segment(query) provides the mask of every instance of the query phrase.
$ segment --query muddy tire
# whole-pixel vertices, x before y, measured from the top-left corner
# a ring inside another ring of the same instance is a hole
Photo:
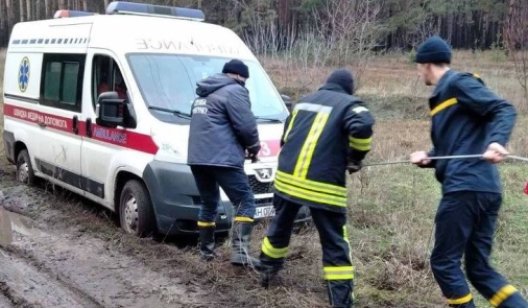
[[[152,236],[156,229],[155,221],[150,198],[148,191],[144,185],[139,180],[129,180],[125,185],[122,190],[119,201],[119,213],[121,228],[126,232],[141,237]]]
[[[19,152],[17,157],[16,164],[16,177],[17,181],[23,184],[30,186],[34,186],[36,182],[36,179],[28,151],[24,149]]]

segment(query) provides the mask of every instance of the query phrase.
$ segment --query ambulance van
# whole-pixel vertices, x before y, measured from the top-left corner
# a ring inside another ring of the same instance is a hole
[[[191,108],[197,81],[222,71],[223,64],[233,58],[241,59],[249,66],[251,78],[247,82],[253,111],[257,119],[262,146],[259,163],[246,163],[245,169],[256,198],[258,219],[273,215],[272,198],[272,182],[275,174],[283,123],[289,113],[282,99],[256,58],[238,36],[229,29],[203,22],[204,14],[198,10],[115,1],[109,4],[105,15],[74,11],[57,11],[54,19],[16,24],[12,32],[7,51],[4,80],[4,144],[9,161],[17,165],[17,180],[32,185],[37,178],[42,178],[96,202],[116,212],[122,227],[126,232],[142,236],[156,233],[169,235],[195,233],[197,216],[201,202],[193,177],[186,162]],[[234,210],[223,193],[217,224],[218,232],[229,230]]]

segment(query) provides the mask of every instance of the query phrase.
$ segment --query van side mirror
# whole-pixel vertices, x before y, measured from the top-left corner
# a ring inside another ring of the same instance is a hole
[[[291,97],[287,95],[283,94],[281,94],[281,97],[285,104],[289,112],[291,113],[293,108],[293,103]]]
[[[119,98],[117,92],[104,92],[99,95],[98,99],[97,116],[96,123],[102,126],[111,128],[115,128],[118,126],[123,126],[125,121],[125,100]]]

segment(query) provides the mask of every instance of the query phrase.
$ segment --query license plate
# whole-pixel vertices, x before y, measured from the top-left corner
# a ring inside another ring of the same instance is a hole
[[[276,215],[275,214],[275,210],[273,206],[272,205],[268,206],[256,207],[256,212],[254,218],[256,219],[268,217]]]

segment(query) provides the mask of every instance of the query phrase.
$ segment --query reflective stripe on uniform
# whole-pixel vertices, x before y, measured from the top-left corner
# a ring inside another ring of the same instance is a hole
[[[286,256],[288,252],[288,247],[281,248],[277,248],[273,247],[273,246],[269,240],[268,237],[265,237],[262,244],[262,252],[267,256],[276,259],[282,258],[286,257]]]
[[[458,103],[457,99],[456,98],[452,98],[443,102],[438,105],[430,112],[430,116],[433,116],[447,108],[448,108]]]
[[[304,200],[310,201],[316,203],[336,206],[343,207],[347,207],[347,201],[346,196],[342,197],[326,193],[316,192],[315,191],[295,186],[289,183],[285,183],[278,179],[275,179],[275,187],[278,191],[297,198]]]
[[[302,179],[278,170],[276,175],[276,179],[286,184],[289,184],[310,190],[318,192],[326,193],[337,196],[346,198],[347,194],[347,189],[342,186],[315,181],[307,179]]]
[[[370,150],[371,148],[372,141],[372,137],[368,138],[355,138],[351,136],[349,136],[349,147],[356,150],[365,152]]]
[[[348,230],[346,225],[344,225],[343,228],[343,238],[347,244],[348,252],[349,262],[352,262],[352,258],[351,247],[350,242],[348,238]]]
[[[460,305],[468,303],[472,300],[473,300],[473,297],[471,293],[468,294],[462,297],[451,299],[447,299],[448,304],[451,305]]]
[[[198,227],[205,228],[214,227],[216,226],[215,222],[198,221],[197,224]]]
[[[308,171],[315,149],[318,140],[322,133],[327,122],[329,117],[329,113],[324,112],[320,112],[316,114],[316,115],[313,123],[311,127],[304,143],[298,156],[297,162],[294,171],[294,175],[299,176],[302,178],[306,178]]]
[[[247,222],[251,223],[255,220],[249,217],[241,216],[236,216],[234,220],[236,222]]]
[[[503,302],[518,291],[514,286],[510,285],[507,285],[503,287],[488,301],[490,302],[492,306],[496,307],[500,306]]]
[[[354,278],[354,267],[352,266],[324,266],[323,270],[324,274],[324,279],[327,280],[353,280]]]
[[[284,144],[286,142],[289,135],[293,127],[295,119],[298,113],[298,111],[296,110],[294,110],[290,119],[290,121],[288,125],[288,127],[284,135],[283,140]]]

